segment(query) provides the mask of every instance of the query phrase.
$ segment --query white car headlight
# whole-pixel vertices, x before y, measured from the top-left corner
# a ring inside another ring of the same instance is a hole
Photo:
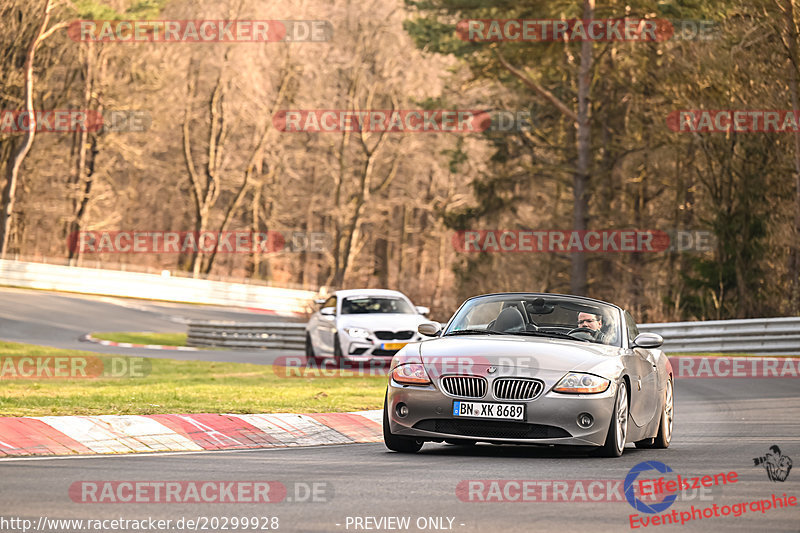
[[[611,381],[605,378],[590,374],[573,372],[570,372],[561,379],[553,390],[556,392],[566,393],[589,394],[601,393],[607,390],[610,385]]]
[[[370,332],[368,330],[361,328],[352,327],[350,328],[344,328],[344,330],[350,337],[355,338],[366,338],[370,336]]]

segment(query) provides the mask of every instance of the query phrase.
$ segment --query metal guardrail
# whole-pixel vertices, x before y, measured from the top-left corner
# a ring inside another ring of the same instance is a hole
[[[187,342],[187,346],[204,347],[217,347],[261,349],[289,351],[303,351],[305,346],[305,323],[275,322],[254,322],[248,323],[220,321],[190,321]]]
[[[665,339],[663,350],[668,353],[692,352],[697,353],[742,353],[756,355],[800,355],[800,317],[779,318],[643,324],[639,325],[640,331],[658,333]],[[247,323],[204,321],[190,321],[187,345],[192,346],[205,346],[304,351],[304,323],[257,322]]]
[[[800,355],[800,317],[723,320],[693,322],[639,324],[639,331],[657,333],[664,338],[663,350],[668,353],[694,352],[699,353],[742,353],[756,355]]]

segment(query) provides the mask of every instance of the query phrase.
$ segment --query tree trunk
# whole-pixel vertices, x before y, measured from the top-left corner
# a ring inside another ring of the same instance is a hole
[[[401,206],[399,219],[400,221],[400,234],[398,243],[397,262],[397,286],[400,286],[404,280],[404,258],[407,241],[408,231],[407,233],[408,215],[408,209],[405,203]]]
[[[587,229],[589,216],[588,193],[589,176],[591,157],[591,102],[590,98],[593,61],[593,42],[587,39],[581,42],[580,62],[578,80],[578,109],[576,142],[577,146],[577,163],[573,181],[574,212],[573,217],[575,231],[582,231]],[[578,295],[587,295],[587,258],[585,253],[575,251],[572,255],[571,282],[571,293]],[[593,19],[595,0],[584,0],[583,20]]]
[[[53,32],[50,31],[45,32],[50,18],[50,13],[53,6],[51,0],[47,0],[44,7],[42,21],[36,34],[28,48],[24,65],[25,75],[25,111],[31,123],[23,137],[23,141],[14,154],[7,168],[7,180],[2,197],[3,208],[0,212],[0,258],[4,258],[7,252],[17,185],[22,164],[33,144],[36,128],[33,102],[34,82],[34,75],[33,70],[36,48],[41,41]]]
[[[344,238],[344,247],[342,251],[342,260],[334,285],[343,286],[349,268],[354,263],[359,250],[358,246],[363,222],[363,209],[369,202],[372,191],[372,181],[378,154],[386,138],[386,131],[380,132],[374,145],[370,148],[367,142],[367,132],[363,131],[356,136],[364,153],[365,160],[361,167],[358,194],[354,200],[355,204],[352,217],[346,231]],[[376,88],[372,86],[366,100],[366,110],[371,108]]]
[[[789,277],[789,314],[795,314],[800,313],[800,247],[797,242],[800,237],[800,132],[796,131],[793,136],[794,142],[794,192],[795,196],[794,237],[789,253],[788,273]],[[798,85],[798,70],[800,66],[800,55],[798,51],[798,35],[794,12],[794,0],[785,0],[783,8],[786,25],[786,36],[785,45],[787,49],[789,74],[789,85],[792,109],[796,116],[800,109],[800,104],[798,100],[798,93],[800,89]]]
[[[92,133],[90,141],[88,128],[84,128],[76,134],[78,146],[78,150],[73,177],[71,181],[72,208],[73,218],[70,224],[69,232],[70,236],[75,235],[76,243],[80,242],[79,235],[90,197],[94,176],[95,161],[98,150],[97,133]],[[90,110],[94,91],[94,67],[95,59],[93,42],[88,42],[86,48],[85,70],[83,106],[85,110]],[[68,257],[70,264],[76,264],[80,254],[80,246],[69,246]],[[100,104],[97,109],[98,114],[102,115],[103,108]]]
[[[254,236],[260,231],[261,191],[264,184],[259,183],[254,189],[252,200],[250,205],[251,219],[250,231]],[[258,272],[260,271],[261,255],[259,250],[253,249],[249,255],[249,260],[246,269],[247,277],[254,278],[258,278]]]

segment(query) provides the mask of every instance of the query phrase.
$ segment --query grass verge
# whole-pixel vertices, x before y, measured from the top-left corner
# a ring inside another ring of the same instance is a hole
[[[381,408],[387,381],[383,376],[360,376],[334,370],[331,377],[322,377],[318,374],[303,378],[293,373],[285,377],[274,371],[273,366],[117,356],[0,341],[0,416],[90,415],[107,414],[327,412],[341,412]],[[35,377],[8,379],[19,370],[21,357],[31,357],[35,362],[63,357],[84,358],[106,365],[136,363],[147,370],[144,377],[47,378]]]
[[[99,332],[90,334],[95,339],[124,343],[175,346],[186,346],[187,333],[164,333],[142,332]]]

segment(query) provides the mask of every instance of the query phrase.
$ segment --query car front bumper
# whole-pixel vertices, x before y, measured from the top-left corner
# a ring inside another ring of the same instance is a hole
[[[612,384],[607,391],[599,394],[566,394],[551,392],[552,384],[546,385],[545,392],[535,399],[527,401],[494,399],[490,391],[482,399],[450,397],[433,384],[425,387],[401,385],[390,379],[387,400],[390,428],[393,434],[430,440],[462,439],[487,442],[523,444],[600,446],[604,444],[614,408],[616,384]],[[525,421],[491,420],[453,415],[453,401],[483,402],[525,405]],[[594,418],[591,426],[585,428],[578,425],[578,416],[587,412]],[[404,417],[399,416],[398,407],[401,403],[406,405],[409,413]]]
[[[345,338],[343,341],[342,352],[344,359],[350,361],[367,361],[377,359],[384,359],[388,362],[401,348],[410,343],[419,342],[417,338],[397,340],[363,339],[364,338],[353,339]]]

